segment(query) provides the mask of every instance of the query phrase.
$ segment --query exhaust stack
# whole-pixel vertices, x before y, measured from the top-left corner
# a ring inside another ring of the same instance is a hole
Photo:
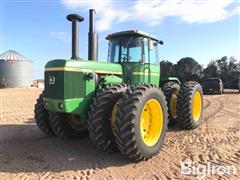
[[[88,60],[98,60],[98,35],[95,31],[95,26],[94,28],[95,23],[95,19],[94,17],[95,13],[96,13],[94,9],[90,9],[89,12],[89,25],[88,42]]]
[[[79,33],[78,35],[79,22],[83,21],[84,19],[83,17],[77,14],[70,14],[66,17],[67,19],[68,20],[72,22],[72,55],[71,59],[80,59],[79,56]]]

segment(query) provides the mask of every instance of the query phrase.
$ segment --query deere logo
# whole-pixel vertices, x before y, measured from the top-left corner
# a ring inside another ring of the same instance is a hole
[[[51,85],[55,84],[55,77],[53,76],[49,76],[49,84]]]

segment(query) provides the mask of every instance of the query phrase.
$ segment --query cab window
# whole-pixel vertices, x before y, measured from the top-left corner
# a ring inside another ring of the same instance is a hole
[[[120,46],[119,41],[115,40],[116,41],[111,41],[109,44],[109,48],[108,61],[114,62],[118,62],[119,60],[119,56]]]
[[[135,38],[131,37],[130,39],[123,39],[121,43],[121,57],[120,61],[123,62],[142,62],[142,50],[141,39],[139,38]]]
[[[148,39],[146,38],[145,37],[143,41],[144,43],[144,59],[145,63],[149,63],[149,56],[148,43]]]
[[[157,64],[158,62],[158,43],[154,41],[150,40],[149,41],[149,54],[150,64]]]

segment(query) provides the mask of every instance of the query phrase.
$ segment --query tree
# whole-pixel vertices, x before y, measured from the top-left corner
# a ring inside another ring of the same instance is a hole
[[[223,56],[222,58],[215,60],[211,61],[208,65],[204,70],[203,72],[204,76],[204,79],[212,77],[218,77],[222,80],[225,87],[226,88],[236,88],[237,85],[240,77],[240,62],[238,62],[236,61],[238,60],[233,57],[228,58],[227,56]]]
[[[234,88],[236,88],[239,82],[240,74],[240,61],[237,61],[237,59],[233,57],[228,58],[227,56],[223,56],[222,58],[210,61],[206,68],[204,70],[203,68],[199,63],[192,58],[190,57],[186,57],[181,59],[176,63],[178,64],[174,64],[169,61],[165,60],[160,62],[161,68],[161,76],[170,77],[168,76],[173,76],[177,77],[182,81],[190,81],[188,80],[202,81],[207,78],[217,77],[222,79],[223,83],[225,87]]]
[[[228,71],[229,69],[228,64],[228,60],[227,56],[225,56],[220,59],[216,60],[217,65],[219,69],[219,75],[223,82],[227,82],[229,77],[229,71]]]
[[[201,77],[202,70],[202,66],[194,59],[190,57],[186,57],[181,59],[180,59],[175,66],[176,75],[181,81],[185,81],[194,80],[199,81]]]
[[[174,64],[167,60],[164,60],[160,62],[160,64],[161,72],[160,70],[161,76],[165,77],[174,76],[175,73],[174,68]]]
[[[215,61],[213,59],[203,71],[203,73],[204,79],[214,77],[219,77],[219,70],[217,65]]]
[[[229,77],[227,78],[229,82],[233,87],[233,88],[237,88],[238,87],[234,87],[238,85],[240,76],[240,71],[238,66],[237,59],[233,58],[235,57],[231,57],[229,58],[228,69],[228,73]]]

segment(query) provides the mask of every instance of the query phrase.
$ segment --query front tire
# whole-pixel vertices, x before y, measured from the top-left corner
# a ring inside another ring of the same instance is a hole
[[[50,114],[50,124],[53,131],[60,139],[65,140],[69,139],[80,138],[86,136],[88,133],[86,125],[87,124],[82,121],[81,121],[77,115],[75,115],[64,113],[54,112]]]
[[[203,116],[203,94],[201,86],[199,83],[193,81],[189,81],[182,84],[180,88],[177,105],[177,113],[179,120],[180,126],[184,129],[193,129],[197,128],[202,120]]]
[[[46,110],[44,106],[43,99],[43,94],[40,94],[35,105],[34,113],[34,117],[36,121],[36,123],[40,130],[47,135],[53,135],[53,133],[52,129],[50,125],[49,118],[50,116],[49,111]]]
[[[119,103],[119,109],[116,116],[116,142],[120,151],[123,154],[132,160],[137,161],[144,160],[149,158],[158,153],[164,140],[166,134],[168,121],[168,116],[167,103],[165,97],[160,89],[153,85],[147,84],[141,84],[143,85],[138,85],[132,89],[132,92],[125,94]]]
[[[115,122],[115,117],[117,109],[117,103],[118,101],[126,91],[129,87],[125,84],[117,84],[108,87],[100,92],[96,94],[96,98],[95,96],[92,103],[90,106],[89,117],[87,121],[88,125],[89,134],[93,143],[99,150],[106,151],[116,149],[116,145],[114,140]]]

